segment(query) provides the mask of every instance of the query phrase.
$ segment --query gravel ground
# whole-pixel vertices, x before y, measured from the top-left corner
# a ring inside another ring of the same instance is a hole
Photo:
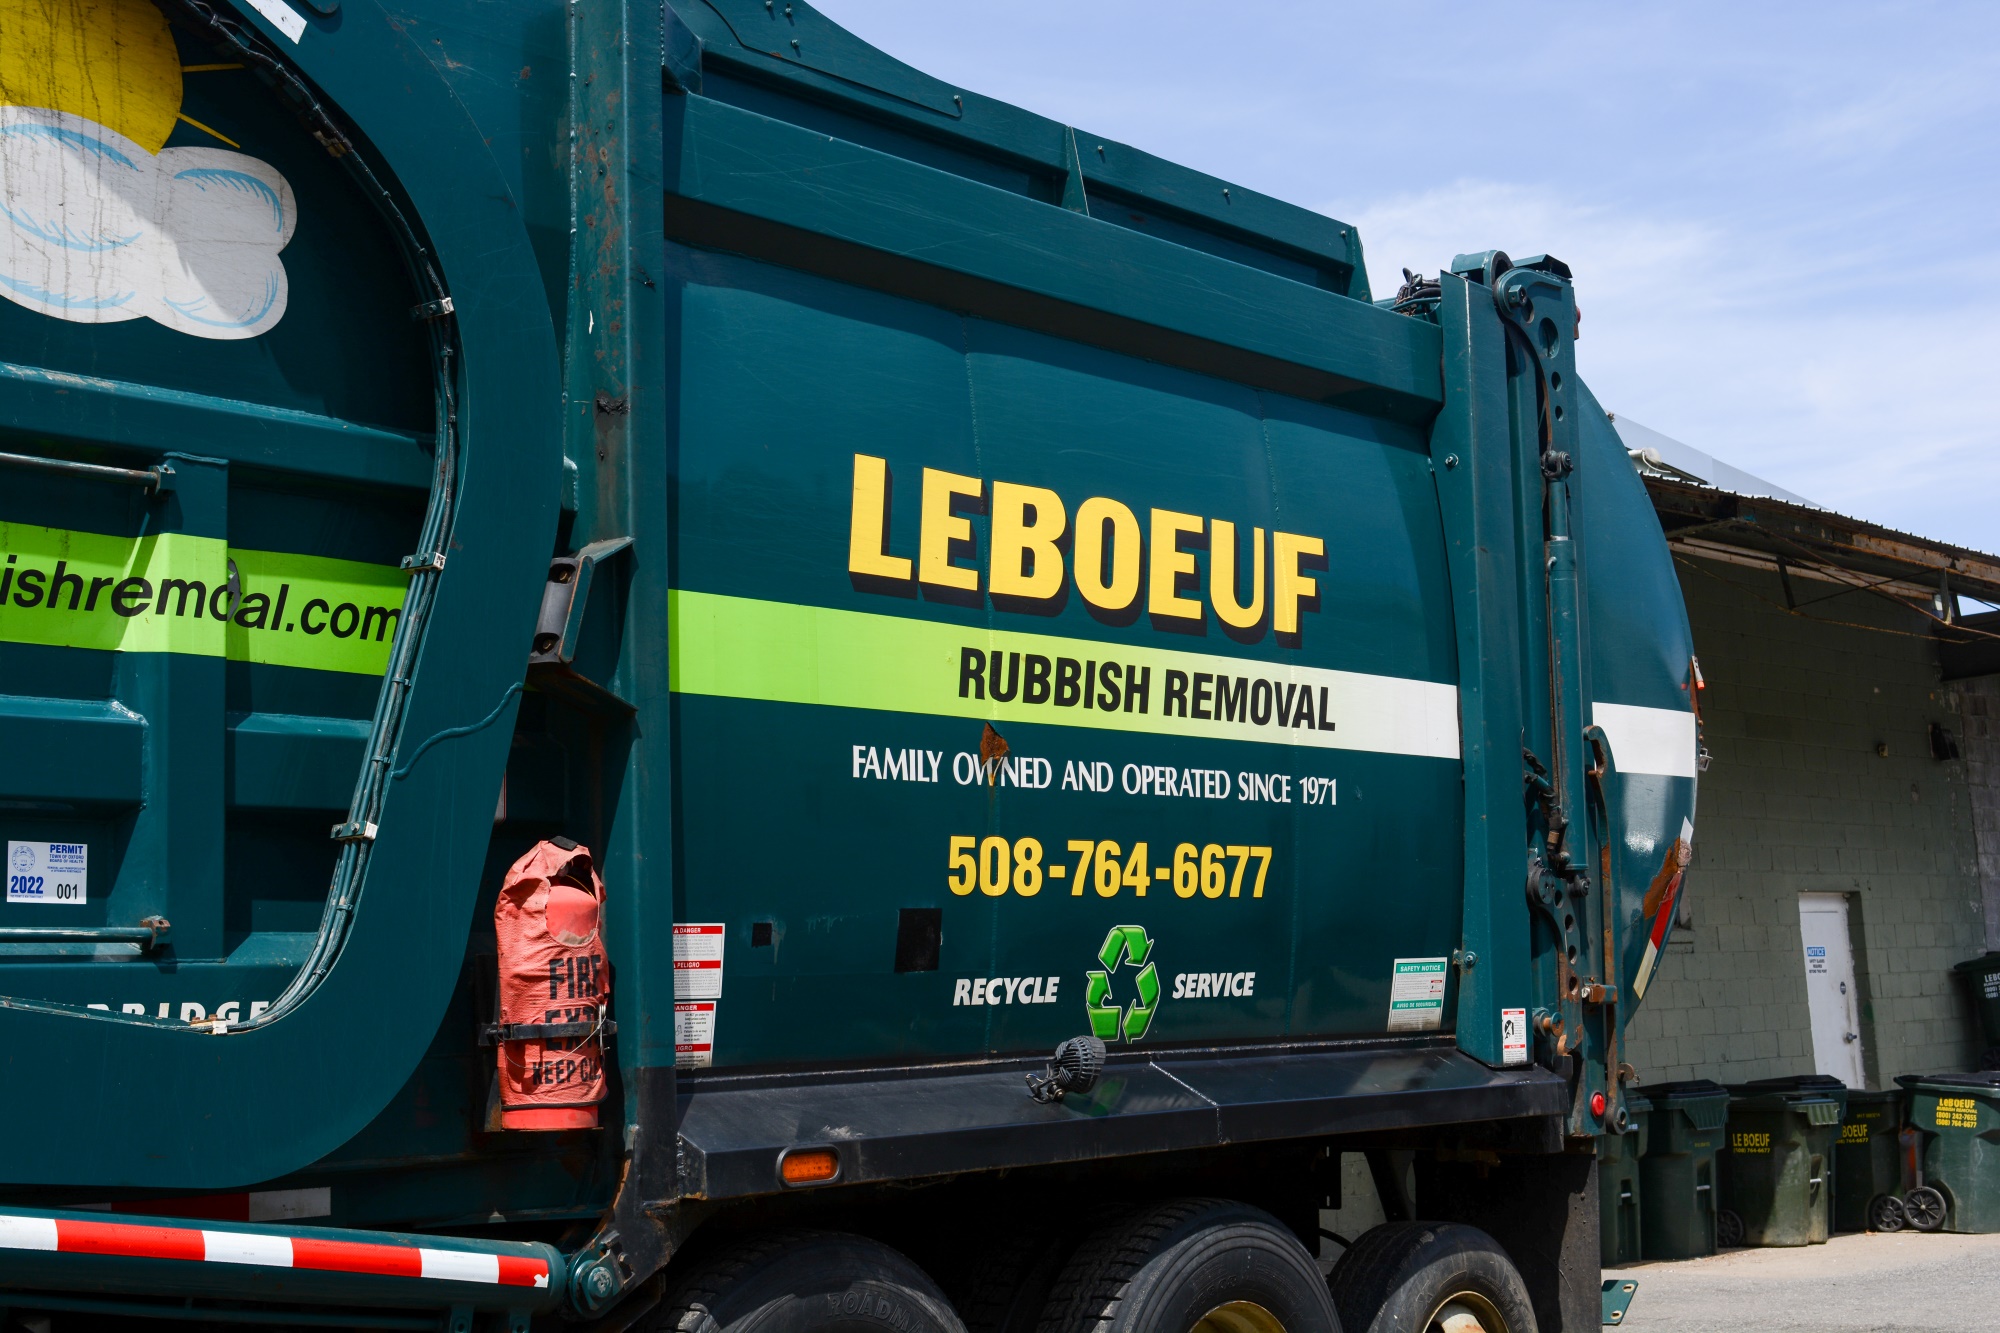
[[[1798,1248],[1737,1250],[1693,1261],[1639,1264],[1605,1271],[1604,1277],[1636,1279],[1639,1287],[1623,1327],[1643,1333],[1828,1333],[1951,1333],[2000,1325],[2000,1236],[1899,1233],[1890,1235],[1838,1235],[1825,1245]]]

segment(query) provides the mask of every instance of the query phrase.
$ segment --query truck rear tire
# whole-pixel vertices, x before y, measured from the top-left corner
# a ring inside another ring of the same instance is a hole
[[[1077,1237],[1073,1229],[1057,1229],[1016,1236],[986,1248],[962,1290],[952,1293],[969,1333],[1036,1333],[1049,1293],[1076,1247]]]
[[[1537,1333],[1537,1325],[1525,1283],[1502,1248],[1484,1231],[1461,1223],[1389,1223],[1364,1233],[1337,1263],[1328,1279],[1343,1327],[1350,1333]]]
[[[1341,1326],[1316,1261],[1292,1233],[1267,1212],[1242,1203],[1216,1199],[1184,1199],[1146,1207],[1103,1226],[1085,1238],[1057,1278],[1039,1324],[1039,1333],[1340,1333]]]
[[[674,1287],[651,1326],[653,1333],[966,1333],[963,1324],[931,1279],[903,1254],[878,1242],[845,1233],[792,1231],[757,1237],[720,1251],[699,1262]]]

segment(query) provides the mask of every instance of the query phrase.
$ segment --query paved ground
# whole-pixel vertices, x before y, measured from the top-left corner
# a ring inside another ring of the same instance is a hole
[[[1635,1278],[1640,1285],[1624,1327],[1642,1333],[1828,1333],[1947,1333],[2000,1326],[2000,1235],[1976,1236],[1902,1233],[1891,1235],[1838,1235],[1826,1245],[1799,1248],[1738,1250],[1695,1261],[1638,1264],[1605,1272],[1605,1277]]]

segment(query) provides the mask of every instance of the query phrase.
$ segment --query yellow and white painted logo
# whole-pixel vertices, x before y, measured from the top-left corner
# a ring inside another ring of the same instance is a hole
[[[1938,1099],[1935,1114],[1936,1128],[1957,1128],[1976,1129],[1978,1125],[1977,1103],[1972,1098],[1956,1098],[1944,1097]]]
[[[288,285],[280,254],[293,235],[298,213],[291,186],[273,166],[247,154],[206,147],[164,147],[178,120],[232,142],[181,114],[183,66],[164,16],[149,0],[0,0],[0,296],[51,317],[86,324],[147,318],[182,333],[210,339],[250,339],[273,328],[285,314]]]

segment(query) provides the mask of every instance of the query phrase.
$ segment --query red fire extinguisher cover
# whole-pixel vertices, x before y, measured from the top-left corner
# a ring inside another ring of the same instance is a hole
[[[495,906],[502,1035],[498,1060],[503,1128],[548,1130],[596,1127],[598,1105],[606,1095],[602,1034],[610,993],[602,917],[604,891],[589,849],[564,840],[540,842],[509,868]],[[521,1027],[564,1029],[511,1040],[509,1030]]]

